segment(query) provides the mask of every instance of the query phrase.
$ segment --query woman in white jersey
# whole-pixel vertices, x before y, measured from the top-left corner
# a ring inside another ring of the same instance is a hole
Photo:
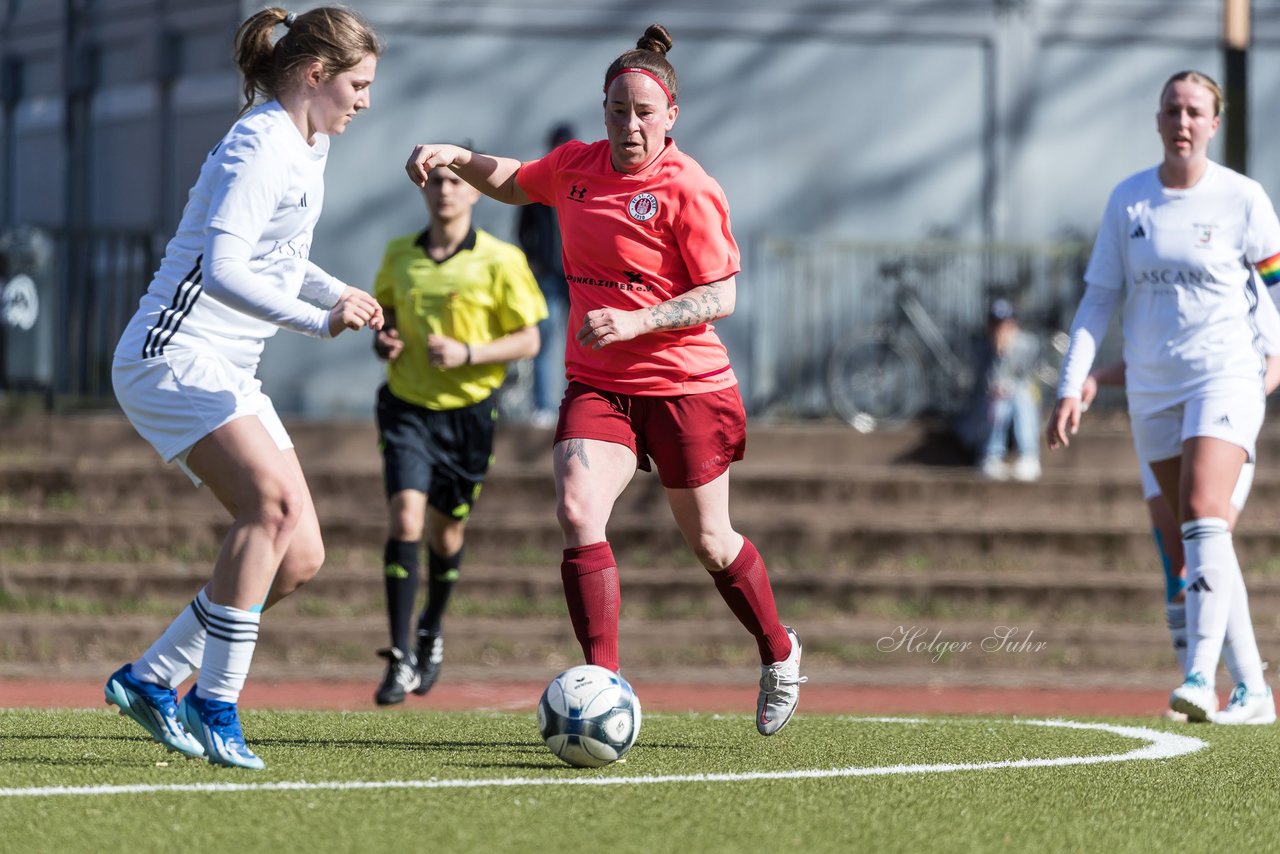
[[[343,284],[309,261],[313,230],[323,204],[323,173],[331,136],[342,133],[355,114],[367,108],[380,47],[376,33],[356,15],[340,7],[322,7],[300,15],[271,7],[247,19],[236,33],[236,59],[244,78],[245,105],[240,118],[207,157],[161,265],[114,352],[113,379],[119,404],[139,432],[168,461],[176,461],[198,486],[203,481],[234,518],[207,585],[141,658],[122,667],[106,681],[105,697],[168,748],[222,765],[261,769],[264,763],[245,746],[236,706],[255,648],[261,611],[315,575],[325,555],[314,506],[292,443],[255,375],[264,342],[281,327],[324,339],[348,329],[381,328],[382,313],[372,295]],[[179,705],[175,689],[198,667],[199,679]],[[272,42],[278,25],[285,33]]]
[[[1085,276],[1087,287],[1073,325],[1056,404],[1046,431],[1050,448],[1067,446],[1082,416],[1081,390],[1111,315],[1121,302],[1127,396],[1137,456],[1150,469],[1180,523],[1187,577],[1187,652],[1184,682],[1171,693],[1170,707],[1194,720],[1207,720],[1218,712],[1214,678],[1229,624],[1234,637],[1252,634],[1245,589],[1229,526],[1231,497],[1245,462],[1252,461],[1264,410],[1264,364],[1254,314],[1258,299],[1256,271],[1270,285],[1280,272],[1280,225],[1270,199],[1256,182],[1207,159],[1207,147],[1219,127],[1222,99],[1218,85],[1200,72],[1186,71],[1173,75],[1162,89],[1156,124],[1165,150],[1161,164],[1125,179],[1112,191]],[[1244,690],[1232,713],[1247,718],[1273,702],[1253,643],[1233,645]]]
[[[1187,644],[1185,591],[1186,583],[1185,561],[1178,524],[1148,464],[1139,465],[1141,485],[1164,575],[1166,621],[1179,667],[1185,672]],[[1244,637],[1236,635],[1229,620],[1222,650],[1222,660],[1235,685],[1225,709],[1215,714],[1212,721],[1222,724],[1262,724],[1275,722],[1276,714],[1274,704],[1250,703],[1247,690],[1233,650],[1243,644],[1248,658],[1250,648],[1257,652],[1256,640],[1250,626]],[[1263,351],[1266,355],[1265,391],[1269,396],[1280,384],[1280,316],[1266,288],[1260,288],[1257,316]],[[1124,362],[1120,361],[1092,370],[1082,387],[1082,409],[1086,410],[1095,399],[1100,385],[1124,386]],[[1249,462],[1243,466],[1230,500],[1229,526],[1234,530],[1235,524],[1246,503],[1254,479],[1255,463]]]

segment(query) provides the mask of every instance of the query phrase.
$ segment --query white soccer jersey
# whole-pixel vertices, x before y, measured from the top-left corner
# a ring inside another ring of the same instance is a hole
[[[237,236],[253,247],[249,263],[257,287],[271,288],[297,301],[307,269],[313,231],[323,205],[323,175],[330,139],[318,133],[310,146],[278,102],[271,100],[253,109],[236,122],[207,158],[192,189],[176,234],[166,247],[164,259],[116,349],[117,359],[148,359],[162,356],[167,348],[211,348],[241,367],[255,369],[266,339],[274,335],[279,327],[226,305],[202,288],[205,241],[211,228]],[[297,315],[318,329],[328,312],[298,300]],[[328,294],[331,305],[337,293]]]
[[[1211,383],[1238,383],[1243,389],[1258,381],[1264,369],[1254,313],[1258,300],[1258,282],[1251,265],[1262,264],[1280,253],[1280,222],[1269,198],[1257,182],[1213,162],[1194,188],[1177,190],[1164,188],[1155,168],[1135,174],[1118,185],[1110,197],[1085,277],[1088,288],[1123,292],[1122,323],[1127,392],[1132,412],[1152,412],[1180,402]]]

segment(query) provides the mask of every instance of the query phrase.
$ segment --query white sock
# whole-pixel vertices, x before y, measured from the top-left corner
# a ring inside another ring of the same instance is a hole
[[[210,603],[203,588],[188,607],[184,609],[157,639],[132,666],[132,672],[137,678],[169,688],[175,688],[187,679],[193,671],[201,666],[206,644],[205,616]]]
[[[207,611],[208,638],[202,667],[197,682],[200,697],[236,703],[247,677],[258,636],[261,613],[238,609],[234,607],[209,603]]]
[[[1186,602],[1187,608],[1187,653],[1186,674],[1199,673],[1209,687],[1213,687],[1227,627],[1228,615],[1235,583],[1234,579],[1240,572],[1228,523],[1222,518],[1206,517],[1185,522],[1181,528],[1187,572]]]
[[[1248,596],[1242,574],[1238,570],[1235,575],[1226,628],[1223,655],[1229,670],[1237,684],[1243,683],[1250,693],[1265,693],[1267,688],[1260,653],[1258,649],[1249,611]],[[1226,657],[1229,650],[1232,654],[1231,658]]]
[[[1166,603],[1166,620],[1180,671],[1185,674],[1187,670],[1187,638],[1185,601]],[[1237,660],[1233,643],[1231,625],[1229,621],[1221,653],[1222,660],[1235,685],[1245,681],[1243,672]],[[1236,603],[1233,597],[1233,609]],[[1256,643],[1252,644],[1256,651]]]

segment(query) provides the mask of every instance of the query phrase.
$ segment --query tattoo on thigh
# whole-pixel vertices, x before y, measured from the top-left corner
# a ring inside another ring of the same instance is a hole
[[[589,461],[586,453],[585,442],[581,439],[569,439],[565,441],[564,454],[564,459],[566,463],[572,458],[576,457],[584,468],[590,469]]]

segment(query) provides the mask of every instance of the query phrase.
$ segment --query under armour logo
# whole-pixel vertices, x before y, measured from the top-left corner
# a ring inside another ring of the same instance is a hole
[[[1201,576],[1188,586],[1188,590],[1194,591],[1200,593],[1207,593],[1212,592],[1210,586],[1205,578]]]
[[[584,202],[587,189],[585,185],[579,188],[576,184],[572,185],[568,194],[568,198],[573,201],[580,202]]]
[[[1139,224],[1129,235],[1131,239],[1146,238],[1146,233],[1142,224]]]

